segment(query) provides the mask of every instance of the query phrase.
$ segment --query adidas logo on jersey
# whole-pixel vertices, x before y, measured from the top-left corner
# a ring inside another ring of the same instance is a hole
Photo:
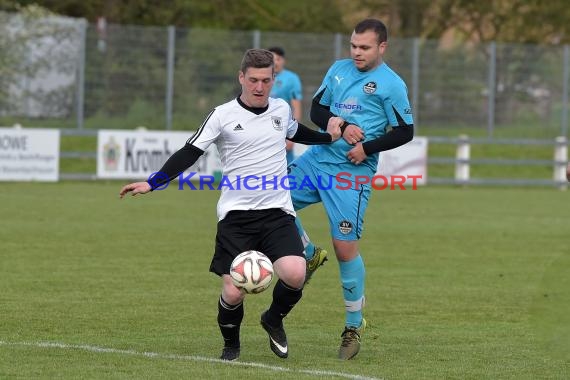
[[[240,125],[242,124],[237,124],[239,125],[235,126],[233,130],[236,131],[242,131],[244,130],[242,126]]]

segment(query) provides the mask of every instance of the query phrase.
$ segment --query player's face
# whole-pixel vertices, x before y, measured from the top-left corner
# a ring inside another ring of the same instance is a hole
[[[284,67],[285,63],[285,58],[277,54],[273,53],[274,61],[275,72],[278,73],[280,73]]]
[[[245,73],[240,71],[239,75],[239,79],[242,89],[242,93],[240,98],[244,103],[250,107],[258,108],[265,107],[268,103],[268,99],[274,80],[274,74],[272,66],[267,68],[248,68]]]
[[[360,71],[368,71],[373,69],[382,63],[382,57],[387,46],[387,42],[378,43],[377,36],[373,31],[366,31],[363,33],[353,33],[351,37],[351,56],[356,67]]]

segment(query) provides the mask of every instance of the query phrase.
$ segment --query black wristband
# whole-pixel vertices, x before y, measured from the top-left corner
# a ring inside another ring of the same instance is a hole
[[[341,132],[341,136],[343,135],[346,129],[350,123],[346,121],[345,120],[343,124],[340,128]]]

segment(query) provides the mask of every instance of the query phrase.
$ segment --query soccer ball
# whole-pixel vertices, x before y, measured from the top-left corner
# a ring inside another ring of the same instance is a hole
[[[269,258],[262,253],[254,250],[248,250],[238,255],[233,261],[230,268],[230,274],[233,284],[246,293],[250,294],[254,294],[262,292],[270,286],[274,274],[272,264]]]

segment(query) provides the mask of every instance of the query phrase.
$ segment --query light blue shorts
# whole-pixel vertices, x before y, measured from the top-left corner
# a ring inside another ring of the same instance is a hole
[[[333,174],[329,174],[320,170],[316,161],[309,162],[305,153],[288,166],[288,174],[293,181],[290,182],[292,202],[295,210],[300,210],[310,205],[321,202],[328,217],[331,236],[335,239],[349,241],[360,240],[363,229],[363,220],[370,196],[371,188],[370,184],[361,184],[357,186],[353,183],[349,188],[346,178],[341,181]]]

